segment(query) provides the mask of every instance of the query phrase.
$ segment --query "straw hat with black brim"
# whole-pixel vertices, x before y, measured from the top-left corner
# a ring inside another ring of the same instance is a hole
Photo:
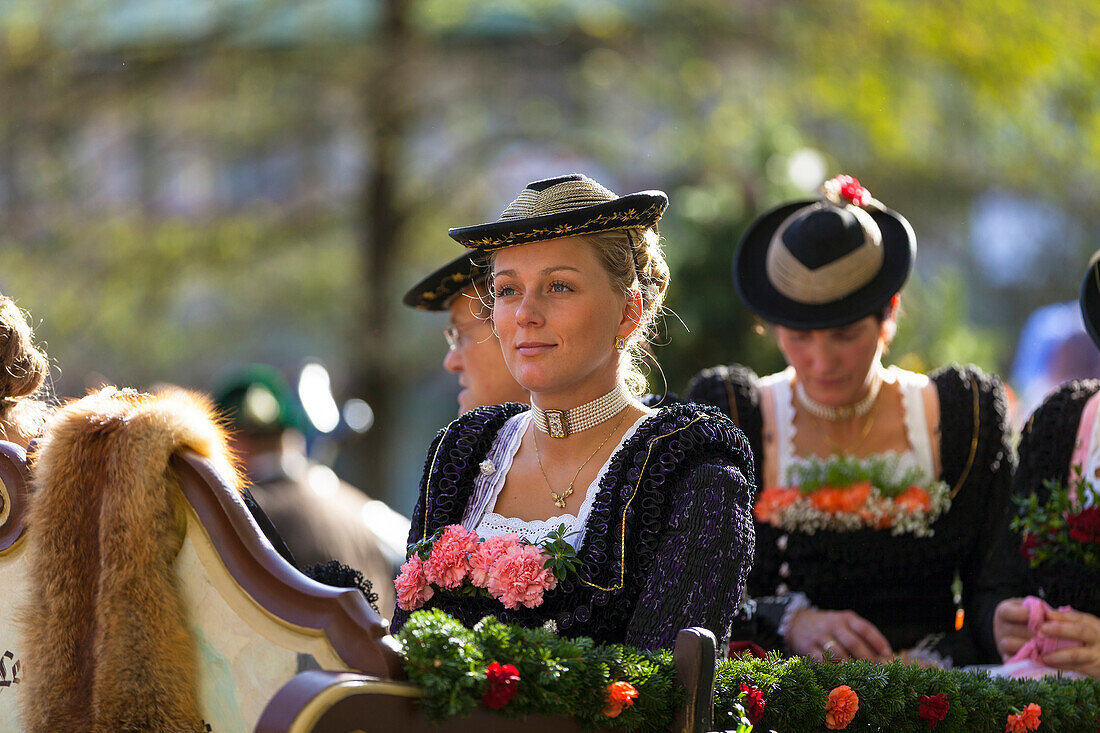
[[[882,309],[903,286],[912,270],[916,252],[916,236],[906,219],[874,199],[853,177],[839,176],[825,183],[822,198],[788,203],[768,211],[753,222],[742,237],[733,261],[733,281],[737,292],[749,310],[767,322],[799,330],[827,329],[847,325]]]
[[[1079,301],[1085,328],[1092,341],[1100,348],[1100,251],[1097,251],[1090,259],[1087,271],[1081,285]]]
[[[655,227],[668,204],[667,196],[663,191],[651,190],[619,196],[592,179],[579,173],[531,182],[509,206],[497,221],[471,226],[450,229],[449,234],[454,240],[468,248],[484,252],[490,252],[509,247],[573,236],[616,230]]]
[[[470,287],[483,283],[488,275],[488,270],[479,257],[464,252],[464,254],[439,268],[425,277],[411,288],[404,296],[402,302],[409,307],[427,311],[442,311],[449,308],[455,296]]]

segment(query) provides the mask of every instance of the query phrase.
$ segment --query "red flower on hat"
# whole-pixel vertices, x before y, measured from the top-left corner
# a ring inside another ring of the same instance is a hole
[[[484,705],[498,711],[514,698],[518,690],[518,683],[520,679],[517,668],[512,664],[501,665],[497,662],[492,662],[486,670],[486,676],[488,683],[488,687],[481,700]]]
[[[937,723],[944,719],[950,707],[946,694],[941,693],[932,695],[920,695],[918,699],[919,704],[918,709],[918,714],[920,718],[926,722],[930,730],[934,729]]]
[[[858,180],[849,175],[841,174],[825,182],[823,186],[826,195],[840,202],[845,202],[862,207],[866,206],[871,203],[872,198],[868,190],[860,184]]]

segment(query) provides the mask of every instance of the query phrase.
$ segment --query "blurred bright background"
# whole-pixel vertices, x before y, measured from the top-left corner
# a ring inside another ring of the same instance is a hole
[[[412,283],[459,252],[446,228],[494,219],[528,180],[580,170],[620,193],[661,187],[672,201],[661,227],[673,273],[666,336],[656,350],[667,380],[655,375],[651,389],[680,391],[698,368],[736,359],[764,373],[782,364],[769,339],[756,336],[729,283],[731,253],[745,223],[769,205],[814,191],[827,176],[848,172],[912,222],[920,243],[916,276],[903,295],[904,315],[891,359],[918,369],[966,360],[1024,382],[1043,368],[1049,347],[1016,357],[1025,320],[1040,306],[1074,299],[1089,255],[1100,245],[1100,12],[1093,0],[844,0],[494,0],[0,0],[0,289],[27,310],[54,363],[54,392],[67,398],[103,382],[144,387],[163,381],[211,391],[222,377],[250,361],[272,363],[297,383],[317,414],[316,451],[353,484],[409,513],[427,445],[437,429],[455,415],[456,380],[442,370],[444,318],[401,307],[400,296]],[[1073,308],[1061,309],[1023,345],[1075,328]]]

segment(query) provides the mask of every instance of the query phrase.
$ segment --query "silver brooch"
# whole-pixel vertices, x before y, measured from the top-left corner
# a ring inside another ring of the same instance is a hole
[[[479,468],[481,474],[487,476],[495,472],[496,468],[494,464],[491,460],[487,459],[480,463]]]

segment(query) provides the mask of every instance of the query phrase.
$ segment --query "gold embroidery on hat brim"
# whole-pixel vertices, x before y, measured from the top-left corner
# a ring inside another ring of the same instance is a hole
[[[497,236],[491,236],[459,241],[468,248],[489,252],[504,248],[570,236],[638,227],[642,228],[655,226],[665,208],[665,204],[653,204],[640,211],[635,208],[599,215],[578,224],[564,223],[551,227],[546,227],[507,232]]]
[[[449,284],[445,278],[442,283],[432,290],[421,293],[418,297],[418,302],[416,307],[422,309],[429,309],[428,306],[435,305],[436,300],[442,298],[448,298],[457,294],[460,290],[469,285],[474,284],[480,279],[485,278],[472,278],[468,275],[459,273],[448,277],[454,284]]]

